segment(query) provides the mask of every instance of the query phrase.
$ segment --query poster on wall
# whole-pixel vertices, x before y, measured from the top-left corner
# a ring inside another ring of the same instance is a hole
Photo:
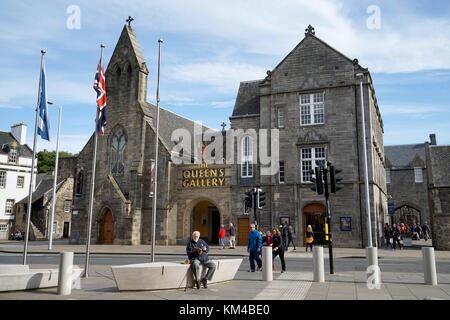
[[[340,230],[343,231],[352,231],[352,217],[341,217],[340,220]]]

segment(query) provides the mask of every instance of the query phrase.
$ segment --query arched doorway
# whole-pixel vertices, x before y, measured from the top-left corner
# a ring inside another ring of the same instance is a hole
[[[394,223],[399,224],[399,223],[403,223],[407,225],[408,226],[412,226],[415,224],[422,224],[421,221],[421,215],[420,211],[415,208],[412,207],[407,205],[404,205],[399,207],[395,210],[394,217]]]
[[[194,206],[192,214],[192,222],[191,224],[192,228],[191,233],[195,230],[199,231],[201,235],[199,236],[203,239],[209,244],[218,244],[218,233],[220,228],[221,220],[220,214],[219,210],[216,205],[209,201],[205,200],[201,201]]]
[[[109,208],[105,210],[103,214],[102,219],[99,224],[99,244],[113,244],[114,240],[114,221],[112,212]]]
[[[324,205],[320,204],[310,204],[305,206],[303,210],[303,219],[304,223],[303,228],[303,238],[306,242],[306,229],[308,225],[311,225],[314,233],[315,244],[324,244],[325,242],[324,234],[325,224],[325,215],[326,209]]]

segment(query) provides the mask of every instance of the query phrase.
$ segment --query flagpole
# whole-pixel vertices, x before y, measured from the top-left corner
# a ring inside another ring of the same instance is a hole
[[[39,80],[38,95],[38,101],[36,109],[35,125],[33,145],[33,151],[31,173],[31,177],[30,181],[28,201],[27,214],[26,227],[24,248],[23,261],[23,265],[27,265],[27,258],[28,246],[30,223],[31,219],[32,205],[32,198],[34,179],[35,161],[36,155],[37,133],[37,126],[39,111],[39,107],[42,79],[42,71],[44,56],[46,52],[45,50],[41,50],[41,64]]]
[[[53,227],[55,214],[56,198],[56,194],[57,178],[58,174],[59,156],[59,144],[60,134],[61,122],[62,110],[62,106],[60,106],[59,111],[58,128],[56,146],[56,156],[54,173],[54,177],[52,201],[52,207],[50,223],[50,232],[49,239],[48,250],[52,250],[53,231],[54,225]]]
[[[155,249],[156,217],[157,195],[157,183],[158,165],[159,143],[159,120],[160,106],[159,108],[160,98],[159,94],[160,86],[160,69],[161,47],[163,40],[159,38],[158,42],[159,46],[158,57],[158,67],[157,88],[157,92],[156,96],[157,102],[156,131],[155,148],[155,157],[154,178],[153,199],[152,230],[152,251],[151,256],[152,262],[155,262]]]
[[[92,166],[91,186],[90,195],[89,215],[88,222],[88,230],[86,250],[85,261],[85,268],[84,277],[88,279],[89,273],[89,267],[90,247],[91,243],[92,221],[93,209],[94,191],[95,185],[96,163],[97,152],[98,130],[97,128],[98,126],[99,110],[97,106],[97,109],[94,136],[95,134],[94,143],[94,156]],[[106,47],[102,43],[101,48],[101,61],[103,66],[103,49]]]

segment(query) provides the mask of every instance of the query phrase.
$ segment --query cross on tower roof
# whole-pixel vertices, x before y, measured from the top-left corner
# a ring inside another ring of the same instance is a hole
[[[225,131],[225,127],[227,126],[224,121],[221,125],[222,129],[222,133],[223,132]]]
[[[127,22],[129,27],[131,27],[131,22],[135,20],[133,19],[130,15],[126,21]]]

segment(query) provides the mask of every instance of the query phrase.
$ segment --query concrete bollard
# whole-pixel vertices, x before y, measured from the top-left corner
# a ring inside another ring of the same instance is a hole
[[[424,269],[424,276],[425,284],[430,285],[438,285],[437,278],[436,268],[435,257],[434,248],[430,247],[423,247],[422,250]]]
[[[72,283],[73,261],[74,252],[64,252],[60,254],[59,276],[58,279],[58,295],[71,295]]]
[[[378,285],[381,284],[381,276],[378,264],[378,258],[377,247],[367,247],[366,250],[366,258],[368,266],[368,270],[372,271],[374,272],[373,276],[369,271],[370,276],[369,277],[374,285]]]
[[[269,282],[273,281],[273,262],[272,251],[272,247],[263,247],[262,253],[263,271],[263,281],[265,281]]]
[[[323,247],[316,246],[314,247],[313,248],[313,260],[314,278],[314,282],[325,282],[324,267],[324,262]]]

